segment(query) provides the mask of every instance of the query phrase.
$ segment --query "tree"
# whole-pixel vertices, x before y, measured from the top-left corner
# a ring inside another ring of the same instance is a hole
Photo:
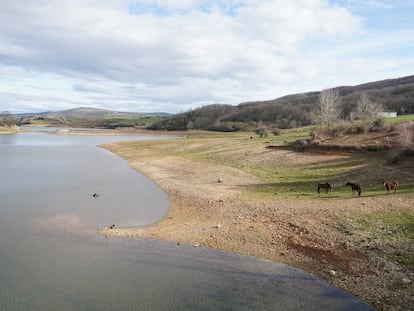
[[[268,136],[268,132],[269,132],[267,128],[262,126],[263,127],[256,128],[255,133],[261,137],[262,139],[262,137],[266,137]]]
[[[15,126],[17,121],[15,116],[11,114],[11,113],[7,111],[3,111],[0,115],[0,126],[4,126],[9,127]]]
[[[380,114],[383,110],[383,108],[381,104],[373,101],[369,99],[368,95],[364,92],[363,92],[357,102],[357,105],[355,110],[353,113],[353,118],[355,118],[359,120],[366,121],[370,123],[374,123],[376,120],[380,118]]]
[[[339,100],[339,93],[337,89],[326,89],[321,92],[318,100],[313,108],[311,112],[311,118],[314,124],[320,124],[324,128],[330,130],[334,124],[339,118],[340,114],[339,107],[340,98]]]

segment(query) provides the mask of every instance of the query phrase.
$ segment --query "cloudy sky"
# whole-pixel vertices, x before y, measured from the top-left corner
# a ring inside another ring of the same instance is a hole
[[[177,113],[212,103],[235,104],[248,101],[270,99],[294,93],[319,90],[340,85],[351,85],[414,74],[414,0],[146,0],[36,0],[14,1],[0,0],[0,110],[15,113],[70,109],[83,106],[124,111]]]

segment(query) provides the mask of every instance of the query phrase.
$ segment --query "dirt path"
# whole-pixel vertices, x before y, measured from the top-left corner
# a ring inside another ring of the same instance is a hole
[[[324,278],[329,282],[352,293],[381,310],[410,310],[409,306],[414,306],[413,284],[414,274],[388,261],[382,256],[377,256],[378,252],[370,252],[370,242],[352,231],[344,219],[351,219],[356,214],[393,209],[403,212],[414,207],[414,195],[390,195],[330,200],[324,195],[313,200],[285,199],[251,199],[242,195],[247,186],[259,182],[256,178],[242,171],[229,166],[202,161],[198,161],[191,158],[156,153],[150,150],[140,150],[139,157],[122,143],[104,147],[125,158],[133,168],[145,174],[159,185],[168,195],[171,201],[171,208],[167,217],[155,225],[142,228],[128,228],[102,229],[101,234],[124,237],[143,237],[170,240],[193,245],[197,247],[207,247],[264,258],[288,264]],[[383,252],[390,251],[384,248]]]

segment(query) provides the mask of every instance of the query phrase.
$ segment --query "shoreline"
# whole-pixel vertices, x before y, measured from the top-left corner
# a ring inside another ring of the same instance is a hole
[[[386,207],[393,206],[400,211],[409,210],[414,204],[414,197],[410,195],[399,196],[359,197],[343,200],[326,200],[322,198],[309,200],[279,198],[275,200],[251,198],[243,195],[245,189],[261,181],[247,173],[224,164],[207,162],[181,156],[158,152],[149,148],[140,149],[137,156],[126,142],[100,146],[125,159],[132,168],[144,174],[158,185],[170,198],[170,208],[166,217],[155,224],[143,227],[105,229],[99,230],[102,235],[127,238],[150,238],[173,241],[177,243],[210,248],[271,260],[292,266],[318,276],[335,286],[351,293],[380,310],[396,310],[410,302],[412,284],[400,284],[404,278],[412,280],[414,274],[404,271],[387,271],[387,263],[380,259],[371,258],[365,251],[365,242],[361,244],[358,236],[350,236],[339,229],[343,218],[351,218],[363,208],[364,212],[377,212]],[[183,148],[179,143],[170,142],[169,148]]]

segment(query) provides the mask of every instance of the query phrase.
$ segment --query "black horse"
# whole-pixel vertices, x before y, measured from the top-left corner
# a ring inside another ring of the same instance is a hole
[[[358,192],[358,197],[359,195],[360,197],[362,190],[360,185],[348,182],[347,182],[345,186],[348,187],[346,186],[350,186],[353,194],[355,190],[356,191]]]

